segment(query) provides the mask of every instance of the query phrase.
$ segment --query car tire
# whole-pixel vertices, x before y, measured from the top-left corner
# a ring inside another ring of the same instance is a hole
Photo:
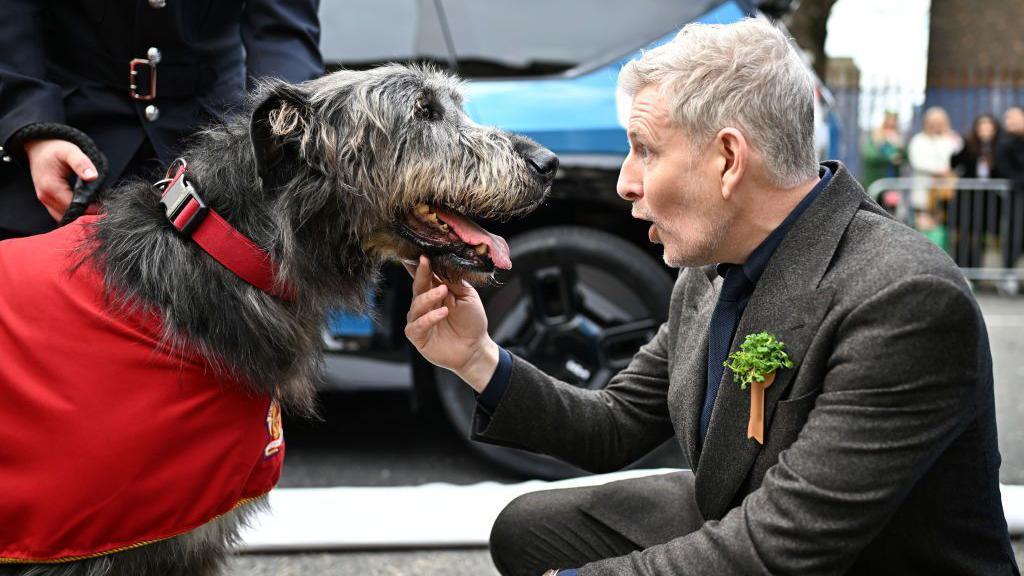
[[[565,226],[536,229],[510,239],[510,249],[514,266],[511,271],[499,273],[495,285],[480,290],[489,321],[489,331],[498,344],[558,378],[578,386],[594,389],[603,388],[614,374],[626,366],[638,348],[651,339],[667,315],[673,281],[663,266],[652,257],[619,237],[591,228]],[[587,472],[548,456],[469,440],[470,446],[485,458],[510,471],[532,478],[557,479],[582,475]],[[471,389],[449,370],[437,369],[435,375],[440,403],[457,432],[468,440],[476,401]],[[633,466],[683,466],[683,455],[674,442],[670,440]]]

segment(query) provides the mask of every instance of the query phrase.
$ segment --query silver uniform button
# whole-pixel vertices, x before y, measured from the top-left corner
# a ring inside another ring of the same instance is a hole
[[[159,118],[160,112],[157,106],[153,105],[149,105],[144,109],[144,114],[147,121],[154,122]]]
[[[151,64],[156,65],[161,61],[162,55],[161,51],[155,47],[150,47],[147,51],[147,58]]]
[[[166,0],[148,0],[149,5],[153,8],[156,9],[162,8],[166,6]]]

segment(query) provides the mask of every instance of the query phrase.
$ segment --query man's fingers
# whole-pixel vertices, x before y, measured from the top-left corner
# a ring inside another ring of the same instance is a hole
[[[415,345],[419,346],[423,344],[429,332],[434,326],[448,315],[448,308],[444,307],[440,307],[421,316],[413,322],[406,325],[405,332],[408,339]]]
[[[416,296],[430,289],[432,286],[431,280],[433,276],[430,267],[429,259],[425,255],[421,255],[417,266],[413,281],[413,294]]]
[[[411,322],[424,314],[438,307],[447,294],[447,287],[443,285],[432,289],[414,298],[411,304],[410,309],[407,315],[407,322]]]
[[[47,210],[50,215],[54,220],[59,221],[70,203],[73,195],[72,191],[67,182],[61,178],[46,178],[41,182],[39,187],[36,191],[37,197]]]
[[[59,222],[63,216],[63,212],[58,212],[54,209],[44,204],[44,206],[51,217],[55,222]]]
[[[97,176],[97,172],[91,160],[82,151],[78,146],[71,144],[65,150],[63,160],[75,173],[78,177],[85,181],[89,181],[94,180]]]
[[[463,280],[456,282],[449,285],[451,293],[456,297],[461,299],[471,295],[474,289],[472,287],[467,281]]]

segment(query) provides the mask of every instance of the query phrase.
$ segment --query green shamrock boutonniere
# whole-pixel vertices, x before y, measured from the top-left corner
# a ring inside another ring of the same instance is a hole
[[[779,341],[771,334],[767,332],[747,335],[739,350],[731,354],[723,365],[732,371],[734,376],[734,382],[739,383],[744,391],[752,382],[764,383],[768,375],[781,368],[790,368],[794,365],[784,350],[784,343]]]
[[[748,422],[748,436],[762,445],[764,436],[764,392],[773,383],[776,371],[781,368],[790,368],[794,365],[784,350],[784,343],[779,341],[772,335],[766,332],[747,335],[739,350],[731,354],[723,364],[733,372],[735,382],[740,384],[742,389],[751,388],[750,416]]]

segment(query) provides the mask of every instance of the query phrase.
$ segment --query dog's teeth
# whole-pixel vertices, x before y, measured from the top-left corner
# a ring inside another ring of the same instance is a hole
[[[482,256],[487,254],[489,250],[488,244],[481,243],[474,246],[474,250],[477,254]]]
[[[429,206],[425,204],[418,204],[414,209],[416,214],[423,215],[430,213],[431,211]]]
[[[445,223],[441,222],[443,223],[440,223],[439,228],[444,232],[449,232],[449,225]]]

